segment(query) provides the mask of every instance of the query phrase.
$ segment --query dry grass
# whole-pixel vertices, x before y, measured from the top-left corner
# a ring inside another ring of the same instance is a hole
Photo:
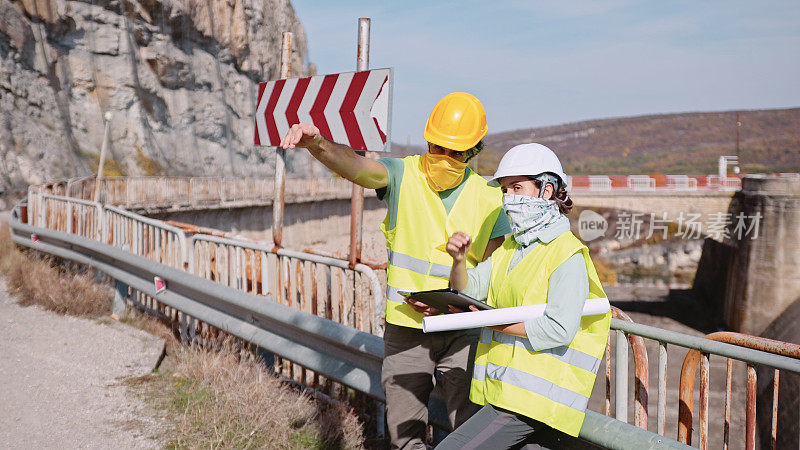
[[[111,155],[107,155],[104,163],[103,172],[103,176],[108,177],[114,177],[125,176],[127,175],[127,171],[124,165],[114,159]],[[96,174],[99,167],[100,153],[84,153],[84,156],[89,160],[92,172]]]
[[[101,316],[109,313],[113,295],[110,286],[99,284],[95,278],[84,270],[60,264],[54,259],[20,251],[11,240],[8,224],[4,223],[0,225],[0,273],[5,275],[10,292],[18,296],[20,304],[24,306],[37,305],[58,313],[79,316]]]
[[[174,427],[163,436],[168,448],[219,448],[347,449],[363,447],[363,430],[355,414],[343,407],[322,405],[284,385],[275,377],[265,372],[260,364],[239,358],[229,351],[213,352],[182,347],[175,357],[177,363],[174,370],[129,380],[128,384],[139,391],[158,409],[164,412]]]
[[[134,313],[123,321],[128,324],[140,328],[165,339],[169,353],[177,355],[168,359],[175,369],[130,380],[126,383],[139,391],[159,409],[166,413],[173,428],[162,437],[169,448],[232,448],[341,449],[362,448],[364,442],[362,426],[355,413],[343,406],[325,406],[283,384],[256,362],[243,360],[230,351],[212,352],[182,347],[174,337],[170,328],[152,317]],[[96,317],[109,315],[113,293],[109,286],[98,283],[89,273],[32,252],[20,251],[11,240],[8,224],[2,223],[0,227],[0,274],[5,276],[10,292],[17,295],[21,305],[37,305],[62,314]]]

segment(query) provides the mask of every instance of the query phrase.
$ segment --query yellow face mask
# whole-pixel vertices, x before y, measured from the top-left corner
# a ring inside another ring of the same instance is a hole
[[[467,164],[445,155],[436,155],[429,152],[420,157],[421,169],[425,175],[429,186],[435,191],[442,191],[454,188],[460,184],[464,177]]]

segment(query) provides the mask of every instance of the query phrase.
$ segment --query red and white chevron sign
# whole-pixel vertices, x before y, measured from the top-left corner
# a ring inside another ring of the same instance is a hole
[[[271,81],[259,84],[258,105],[256,113],[254,144],[277,146],[293,124],[312,123],[320,129],[321,134],[330,140],[350,146],[353,150],[388,151],[390,97],[392,84],[391,69],[381,69]]]

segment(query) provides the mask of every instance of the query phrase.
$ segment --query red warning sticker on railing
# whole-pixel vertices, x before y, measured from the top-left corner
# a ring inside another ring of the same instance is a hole
[[[156,294],[160,294],[162,292],[166,290],[166,281],[164,280],[160,277],[156,276],[155,278],[154,276],[154,284],[155,286]]]

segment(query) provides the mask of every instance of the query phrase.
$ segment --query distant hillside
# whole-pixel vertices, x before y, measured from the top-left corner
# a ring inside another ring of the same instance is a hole
[[[480,174],[492,174],[502,156],[508,149],[520,143],[537,142],[549,146],[558,154],[568,174],[645,174],[716,173],[718,156],[723,155],[735,155],[735,111],[724,112],[667,114],[596,120],[553,126],[510,131],[486,135],[486,148],[474,164]],[[740,111],[740,141],[742,170],[746,173],[800,171],[800,108],[785,109]]]

